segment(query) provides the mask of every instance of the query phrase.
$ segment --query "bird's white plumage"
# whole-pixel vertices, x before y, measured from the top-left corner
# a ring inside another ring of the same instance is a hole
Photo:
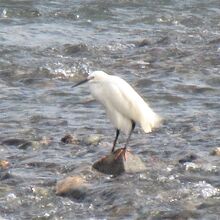
[[[160,123],[161,119],[148,105],[132,87],[124,80],[119,77],[108,74],[102,71],[93,71],[89,76],[89,84],[91,92],[94,98],[101,102],[104,106],[109,117],[114,126],[118,129],[127,134],[131,131],[132,121],[139,124],[143,129],[146,133],[151,132],[153,128],[157,127]]]

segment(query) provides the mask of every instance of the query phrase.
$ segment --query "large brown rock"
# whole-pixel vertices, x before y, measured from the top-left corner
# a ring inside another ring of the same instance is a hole
[[[135,155],[128,151],[126,152],[126,156],[125,158],[123,154],[120,154],[117,158],[117,156],[121,150],[122,149],[119,149],[114,152],[100,159],[94,163],[92,167],[98,171],[105,174],[108,174],[116,176],[121,174],[124,173],[134,173],[141,172],[147,169],[146,168],[146,167],[140,158],[136,155]]]
[[[88,190],[88,185],[84,179],[82,177],[78,176],[69,176],[64,179],[57,182],[55,190],[56,190],[56,194],[62,196],[68,196],[72,197],[76,199],[84,199]]]

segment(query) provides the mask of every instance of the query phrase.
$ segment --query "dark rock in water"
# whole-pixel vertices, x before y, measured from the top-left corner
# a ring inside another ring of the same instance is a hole
[[[8,170],[4,171],[0,170],[0,178],[1,182],[3,180],[9,179],[11,176],[10,172]],[[1,219],[0,218],[0,220],[1,220]]]
[[[61,137],[61,142],[65,144],[78,144],[79,142],[79,140],[75,137],[69,134],[65,135],[62,139]]]
[[[69,44],[66,44],[64,47],[64,52],[68,55],[70,55],[75,54],[80,52],[84,52],[88,50],[87,46],[84,44],[80,43],[80,44],[73,45]]]
[[[34,148],[38,148],[40,146],[45,145],[49,145],[52,141],[52,139],[48,137],[43,137],[39,140],[33,141],[32,140],[30,141],[24,139],[20,139],[14,138],[3,140],[1,144],[11,146],[16,146],[18,149],[25,150],[30,147]]]
[[[122,154],[117,157],[117,156],[121,149],[118,149],[113,153],[102,158],[94,163],[92,167],[98,171],[103,173],[106,174],[114,175],[116,176],[121,174],[125,172],[128,173],[132,173],[141,172],[147,169],[146,168],[146,167],[140,158],[136,155],[135,155],[128,151],[126,153],[126,159],[125,159],[123,154]]]
[[[191,162],[197,159],[198,157],[197,156],[193,154],[190,154],[185,156],[181,159],[179,159],[179,163],[183,164],[184,163]]]
[[[84,199],[88,190],[88,185],[84,179],[82,177],[78,176],[71,176],[57,182],[56,187],[56,194],[62,196],[67,196],[72,197],[78,200]]]
[[[174,211],[158,211],[156,215],[149,219],[154,220],[162,220],[160,219],[167,220],[181,220],[194,219],[199,217],[199,214],[196,212],[190,210],[186,210],[180,211],[172,210]]]
[[[19,145],[18,148],[23,150],[27,150],[26,149],[33,146],[33,143],[31,142],[26,142],[24,143]]]
[[[12,139],[7,139],[2,141],[2,144],[4,145],[8,145],[11,146],[9,145],[19,146],[24,144],[28,142],[28,141],[23,139],[11,138]]]

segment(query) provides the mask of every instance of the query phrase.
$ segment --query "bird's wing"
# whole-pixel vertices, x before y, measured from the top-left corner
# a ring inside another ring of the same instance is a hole
[[[115,110],[119,112],[127,118],[136,122],[140,124],[145,132],[151,132],[152,128],[157,126],[159,122],[159,117],[148,105],[140,96],[127,82],[120,78],[116,76],[111,76],[111,79],[107,86],[104,87],[107,89],[106,94],[108,94],[108,102]]]

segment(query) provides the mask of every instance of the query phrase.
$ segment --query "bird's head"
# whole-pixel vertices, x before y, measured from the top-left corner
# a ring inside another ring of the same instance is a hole
[[[75,87],[82,84],[87,83],[85,82],[94,83],[99,82],[105,80],[105,78],[109,75],[103,71],[94,71],[92,72],[86,77],[87,78],[83,80],[74,85],[73,87]]]

